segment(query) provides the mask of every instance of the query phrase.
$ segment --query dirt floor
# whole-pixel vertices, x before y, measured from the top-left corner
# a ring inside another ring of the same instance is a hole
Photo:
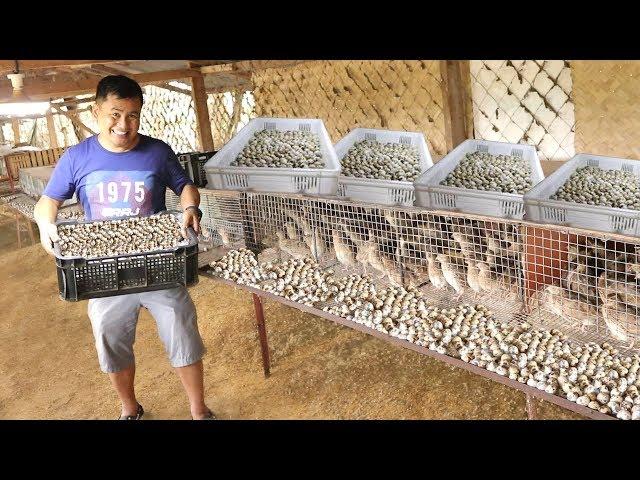
[[[375,338],[274,302],[266,302],[265,311],[272,361],[272,375],[268,380],[263,377],[251,295],[238,289],[224,286],[203,277],[190,291],[198,310],[200,331],[208,351],[204,359],[206,398],[209,406],[223,419],[526,419],[525,395],[521,392]],[[118,401],[107,376],[99,371],[89,320],[86,313],[87,302],[64,302],[58,298],[55,263],[38,245],[31,245],[27,234],[23,232],[23,248],[17,249],[15,217],[0,217],[0,309],[3,313],[0,323],[0,419],[115,419],[120,411]],[[167,360],[152,318],[144,309],[139,322],[135,347],[137,362],[136,391],[149,419],[190,419],[187,400],[178,380]],[[550,419],[575,419],[581,417],[552,404],[536,401],[539,417]]]

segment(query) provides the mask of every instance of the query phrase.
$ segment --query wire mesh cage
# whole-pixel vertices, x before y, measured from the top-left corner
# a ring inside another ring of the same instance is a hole
[[[368,327],[465,362],[535,388],[603,414],[640,419],[639,377],[640,357],[637,352],[639,301],[637,278],[640,268],[637,256],[640,244],[633,238],[449,211],[431,211],[415,207],[395,207],[289,194],[242,192],[239,201],[246,250],[231,252],[210,267],[221,276]]]

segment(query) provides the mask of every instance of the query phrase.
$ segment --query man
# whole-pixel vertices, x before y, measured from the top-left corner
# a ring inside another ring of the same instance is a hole
[[[149,215],[165,209],[165,191],[168,186],[179,196],[184,212],[184,228],[190,226],[199,233],[199,192],[180,166],[174,152],[166,143],[138,133],[143,96],[141,87],[130,78],[120,75],[104,77],[98,84],[93,112],[100,132],[67,149],[58,162],[43,195],[35,206],[34,215],[38,224],[43,248],[53,256],[52,245],[58,238],[55,222],[59,206],[76,193],[87,219],[96,220],[129,215]],[[101,370],[107,373],[122,403],[121,419],[140,419],[145,412],[134,394],[135,364],[133,346],[140,307],[147,308],[156,321],[161,339],[188,396],[192,419],[215,418],[204,402],[202,357],[205,350],[198,330],[195,307],[185,287],[169,289],[88,300],[88,311],[95,339]]]

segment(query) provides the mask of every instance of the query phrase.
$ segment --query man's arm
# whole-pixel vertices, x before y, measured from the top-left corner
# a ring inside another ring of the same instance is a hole
[[[34,218],[39,226],[41,243],[47,253],[54,255],[52,242],[58,241],[57,228],[55,224],[58,211],[64,200],[72,197],[76,189],[72,165],[71,151],[73,147],[67,149],[58,161],[49,181],[45,188],[44,193],[40,198],[34,208]]]
[[[186,239],[186,229],[189,225],[193,228],[196,234],[200,234],[200,219],[198,213],[198,208],[200,204],[200,195],[198,189],[192,184],[186,184],[182,190],[180,197],[180,201],[183,211],[183,230],[182,234]],[[194,208],[188,208],[190,207],[196,207]]]
[[[57,232],[57,228],[55,224],[58,211],[63,202],[51,198],[44,195],[42,195],[38,201],[34,208],[34,219],[36,220],[40,233],[40,238],[42,246],[49,254],[54,255],[53,248],[53,243],[59,240]]]

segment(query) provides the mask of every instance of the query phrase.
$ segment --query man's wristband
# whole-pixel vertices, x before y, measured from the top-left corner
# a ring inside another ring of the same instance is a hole
[[[195,210],[198,216],[198,220],[202,219],[203,213],[197,206],[193,205],[185,208],[184,207],[184,211],[191,209]]]

